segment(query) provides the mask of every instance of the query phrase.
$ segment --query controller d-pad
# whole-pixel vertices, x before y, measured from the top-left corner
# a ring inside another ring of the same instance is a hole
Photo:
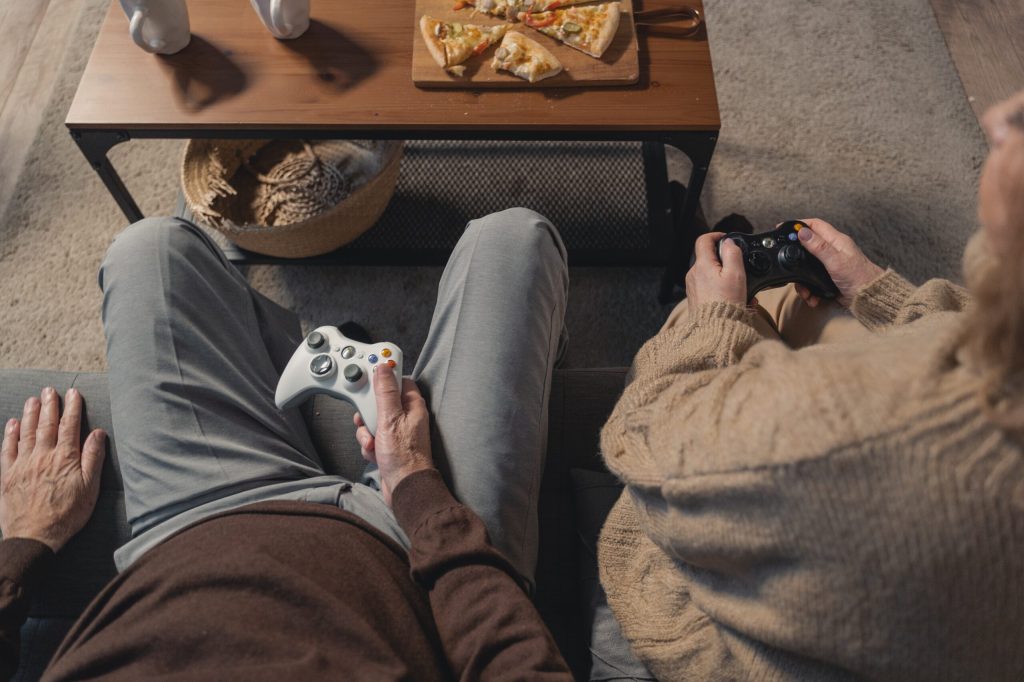
[[[747,255],[747,263],[752,273],[762,277],[772,269],[772,261],[769,255],[763,251],[754,251]]]
[[[325,354],[315,356],[310,363],[310,369],[313,374],[318,377],[325,377],[330,375],[334,369],[334,362],[329,356]]]
[[[363,375],[362,369],[356,364],[348,364],[344,369],[343,374],[346,380],[352,383],[359,381]]]

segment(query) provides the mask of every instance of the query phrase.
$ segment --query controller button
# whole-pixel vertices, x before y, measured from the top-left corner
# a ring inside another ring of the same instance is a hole
[[[803,260],[804,254],[803,250],[797,245],[793,244],[786,244],[780,251],[778,257],[780,262],[784,267],[792,269],[798,267]]]
[[[389,358],[392,354],[392,352],[389,348],[385,348],[381,351],[381,355],[385,358]]]
[[[367,359],[372,364],[376,364],[378,361],[378,356],[374,354],[370,354]]]
[[[319,332],[315,331],[308,334],[306,341],[309,348],[313,349],[317,349],[323,346],[327,339]]]
[[[743,253],[746,254],[749,248],[747,243],[745,239],[729,234],[719,243],[719,247],[721,250],[721,246],[725,239],[729,239],[740,248]]]
[[[387,361],[388,366],[392,368],[395,368],[397,364],[395,360],[392,359]]]
[[[310,369],[313,374],[320,377],[328,376],[332,371],[334,367],[333,361],[328,355],[322,354],[313,358],[313,359],[310,363]]]
[[[764,237],[761,243],[764,247],[770,249],[774,247],[776,243],[775,239],[771,237]]]
[[[347,346],[341,350],[341,357],[345,359],[350,359],[354,356],[356,351],[353,346]]]
[[[793,232],[788,234],[788,239],[791,241],[798,241],[799,238],[797,232]]]
[[[352,383],[359,381],[363,375],[362,369],[356,364],[350,364],[345,367],[343,374],[346,380]]]

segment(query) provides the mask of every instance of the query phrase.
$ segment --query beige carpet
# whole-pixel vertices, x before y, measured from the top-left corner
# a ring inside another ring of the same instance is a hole
[[[825,217],[854,235],[871,255],[916,279],[957,275],[962,247],[975,225],[974,192],[979,168],[986,150],[927,0],[863,0],[854,4],[775,0],[768,4],[705,0],[724,127],[704,197],[710,221],[736,210],[765,228],[786,217]],[[70,45],[53,45],[54,59],[63,59],[62,72],[9,209],[0,224],[0,366],[100,370],[105,366],[95,272],[108,243],[124,225],[120,212],[70,139],[62,123],[108,0],[81,0],[79,26]],[[249,279],[264,293],[299,312],[306,326],[355,319],[364,321],[376,335],[393,340],[415,356],[427,330],[439,269],[261,267],[248,270]],[[622,365],[657,327],[667,311],[654,302],[658,272],[640,269],[573,270],[568,324],[574,340],[569,348],[569,366]],[[181,142],[135,141],[114,149],[112,159],[147,215],[173,209]]]

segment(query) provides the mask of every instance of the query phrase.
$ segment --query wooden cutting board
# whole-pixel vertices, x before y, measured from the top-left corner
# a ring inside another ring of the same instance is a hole
[[[563,87],[616,86],[635,84],[639,77],[638,47],[634,22],[632,0],[621,0],[621,15],[620,24],[614,40],[601,59],[596,59],[522,24],[514,24],[509,30],[517,30],[550,50],[563,65],[563,73],[533,84],[503,71],[496,71],[490,65],[496,45],[465,62],[466,70],[463,76],[453,76],[437,65],[425,45],[418,26],[419,18],[425,14],[437,19],[491,26],[506,23],[499,19],[474,11],[470,7],[457,11],[453,9],[456,0],[416,0],[416,16],[410,29],[414,43],[412,57],[412,79],[416,86],[427,88],[540,88]]]

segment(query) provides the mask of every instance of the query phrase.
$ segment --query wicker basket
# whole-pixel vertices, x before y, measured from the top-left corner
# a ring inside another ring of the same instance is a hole
[[[376,223],[393,195],[398,176],[403,146],[401,140],[382,143],[380,170],[365,183],[356,187],[339,203],[310,219],[286,225],[270,227],[256,223],[251,201],[247,201],[247,192],[240,179],[239,169],[270,142],[266,140],[215,140],[197,139],[189,141],[184,154],[181,175],[183,191],[187,205],[197,220],[218,230],[238,246],[257,253],[279,257],[298,258],[328,253],[355,239]]]

